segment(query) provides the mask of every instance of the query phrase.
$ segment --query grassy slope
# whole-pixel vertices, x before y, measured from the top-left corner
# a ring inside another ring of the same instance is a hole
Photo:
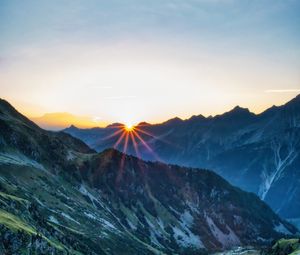
[[[82,142],[64,133],[48,132],[40,128],[18,112],[7,102],[0,99],[0,206],[1,210],[0,223],[1,232],[0,254],[6,239],[12,240],[8,247],[21,248],[13,254],[21,254],[26,253],[22,247],[21,238],[28,240],[36,236],[48,245],[64,253],[79,254],[70,247],[85,254],[111,254],[119,250],[124,254],[131,254],[138,251],[140,254],[159,253],[156,249],[128,233],[111,212],[100,199],[99,194],[87,189],[87,194],[81,191],[79,182],[75,180],[76,176],[70,177],[67,182],[63,176],[76,172],[77,166],[94,152]]]
[[[267,253],[269,255],[299,255],[300,253],[300,239],[281,239],[277,241]]]
[[[56,253],[86,254],[163,254],[156,249],[167,247],[169,251],[179,250],[168,244],[175,241],[171,227],[175,227],[185,229],[180,222],[179,216],[175,217],[169,207],[169,198],[174,197],[174,204],[182,209],[181,201],[185,201],[189,197],[179,195],[187,193],[181,189],[170,191],[175,187],[171,181],[170,174],[162,176],[161,167],[170,169],[166,166],[155,165],[159,171],[151,171],[148,184],[153,186],[141,187],[142,181],[136,177],[142,173],[134,170],[138,168],[136,159],[134,165],[129,165],[125,172],[129,180],[124,182],[124,190],[118,189],[121,193],[111,192],[111,187],[116,184],[116,170],[120,168],[117,163],[122,157],[112,160],[113,164],[103,165],[106,161],[108,153],[104,154],[104,158],[95,154],[83,143],[65,134],[48,132],[39,128],[17,112],[5,102],[0,109],[0,199],[1,207],[0,224],[2,238],[9,232],[16,240],[9,246],[15,249],[13,254],[26,254],[26,249],[28,242],[33,245],[32,239],[37,240],[49,250],[44,254],[49,254],[54,248]],[[167,246],[161,247],[152,243],[149,225],[155,226],[155,230],[159,227],[151,213],[157,213],[162,222],[169,223],[169,228],[160,230],[165,232],[163,236],[167,240],[162,240]],[[188,183],[194,183],[196,190],[209,180],[207,192],[217,183],[215,178],[222,182],[218,176],[207,178],[210,174],[203,178],[193,178],[187,179],[186,171],[177,169],[177,178],[173,179]],[[147,197],[133,197],[137,202],[136,206],[130,205],[128,199],[124,195],[134,189],[133,195],[138,194],[137,189],[146,193]],[[88,180],[100,186],[89,186],[96,188],[103,187],[97,191],[79,185],[83,179],[78,175],[79,171]],[[238,208],[246,208],[249,214],[249,207],[244,205],[244,201],[251,202],[243,192],[243,202],[236,196],[231,197],[228,202],[237,200]],[[137,228],[136,234],[125,222],[128,218]],[[162,197],[160,192],[164,192],[164,201],[158,201]],[[254,206],[260,203],[255,203],[253,207],[253,213],[257,210]],[[235,190],[229,184],[225,187]],[[238,196],[241,192],[232,192]],[[23,237],[28,241],[22,243]],[[150,223],[145,221],[144,214]],[[146,169],[149,164],[144,163]],[[66,182],[63,176],[68,177]],[[108,180],[112,181],[110,186]],[[192,194],[197,195],[197,191]]]
[[[89,194],[95,197],[94,201],[79,191],[79,187],[65,181],[61,178],[52,175],[47,172],[29,167],[10,165],[0,165],[1,176],[0,181],[1,192],[0,193],[0,223],[13,232],[17,233],[18,231],[30,236],[40,235],[48,244],[56,249],[73,254],[93,254],[94,251],[98,254],[111,254],[111,250],[122,250],[122,254],[132,254],[135,250],[140,250],[142,254],[160,254],[157,250],[128,233],[124,229],[110,211],[110,209],[105,207],[101,201],[93,191],[88,190]],[[33,216],[38,213],[38,220]],[[33,211],[27,208],[31,207],[35,207]],[[72,247],[77,247],[77,251],[73,249]],[[78,246],[73,244],[78,242]],[[41,231],[37,230],[40,226]]]

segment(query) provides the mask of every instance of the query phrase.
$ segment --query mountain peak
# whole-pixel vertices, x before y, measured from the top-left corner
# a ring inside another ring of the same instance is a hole
[[[299,115],[300,105],[300,94],[298,95],[285,104],[279,107],[285,109],[289,109],[288,111],[292,112],[294,114]]]
[[[300,102],[300,94],[298,94],[298,95],[288,102],[287,104],[294,103],[295,103],[299,104]]]
[[[39,128],[39,126],[37,125],[19,112],[7,101],[3,99],[0,98],[0,114],[6,115],[7,117],[20,121],[24,124],[33,128]]]
[[[231,111],[232,112],[250,112],[248,108],[244,108],[239,106],[239,105],[235,106]]]
[[[5,100],[1,98],[0,99],[0,108],[1,110],[16,111],[14,107],[8,102]]]
[[[223,116],[233,116],[235,117],[247,115],[251,115],[254,114],[250,112],[248,108],[243,108],[239,106],[235,106],[233,109],[221,115],[216,115],[220,117]]]
[[[137,124],[139,125],[136,126],[150,126],[151,124],[147,122],[144,121]]]
[[[251,112],[250,112],[248,108],[243,108],[239,106],[236,106],[231,110],[221,115],[217,115],[215,118],[219,119],[235,121],[240,121],[244,122],[244,121],[248,122],[251,118],[255,116],[255,114]]]
[[[178,117],[173,117],[175,118],[170,119],[163,123],[164,124],[177,124],[183,122],[183,120],[182,119]]]
[[[244,108],[239,106],[235,106],[233,109],[223,114],[223,115],[238,116],[242,116],[253,115],[248,108]]]
[[[72,123],[68,129],[77,130],[79,129],[73,124]]]
[[[191,116],[188,120],[196,120],[207,119],[201,114],[199,115],[195,115]]]
[[[106,126],[106,128],[119,128],[120,126],[124,126],[124,124],[116,122],[117,123],[113,123]]]

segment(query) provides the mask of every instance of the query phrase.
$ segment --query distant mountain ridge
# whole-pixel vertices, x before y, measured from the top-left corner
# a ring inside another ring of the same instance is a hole
[[[40,127],[44,128],[48,130],[53,130],[58,131],[72,124],[78,126],[82,128],[90,128],[94,126],[103,126],[103,122],[97,118],[93,118],[89,116],[82,116],[74,115],[70,113],[66,112],[55,112],[51,113],[46,113],[43,115],[39,117],[31,117],[30,119],[40,126]]]
[[[287,218],[300,218],[300,94],[289,102],[281,106],[274,106],[259,114],[252,113],[247,109],[238,106],[226,113],[212,117],[194,116],[186,120],[175,118],[160,124],[152,125],[144,125],[138,128],[152,135],[140,134],[161,160],[168,163],[174,163],[180,165],[213,169],[232,183],[248,191],[255,192],[273,208],[279,214]],[[80,139],[96,150],[101,151],[114,145],[118,137],[107,138],[114,131],[108,128],[78,129],[74,127],[63,130]],[[138,142],[139,156],[147,160],[156,160],[156,158]],[[129,144],[127,150],[129,154],[136,155],[133,144]],[[117,148],[122,150],[124,144],[120,143]]]
[[[126,155],[113,149],[106,150],[97,154],[81,141],[61,132],[49,132],[42,129],[20,114],[5,101],[0,100],[0,234],[0,254],[72,254],[76,255],[99,254],[201,254],[243,245],[266,245],[272,240],[287,236],[292,236],[297,233],[297,229],[277,216],[271,209],[254,194],[245,192],[233,186],[212,171],[188,168],[156,162],[145,162],[135,157]]]

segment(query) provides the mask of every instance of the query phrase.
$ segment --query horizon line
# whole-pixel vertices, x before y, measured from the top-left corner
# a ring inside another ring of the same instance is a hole
[[[198,117],[202,116],[204,118],[215,118],[215,117],[223,115],[232,111],[237,108],[242,108],[240,109],[248,110],[250,114],[253,114],[257,116],[264,113],[265,112],[273,107],[280,107],[285,105],[295,99],[299,97],[300,97],[300,93],[296,95],[296,96],[282,104],[278,105],[272,104],[274,105],[270,106],[259,112],[255,112],[250,110],[249,108],[238,105],[235,106],[229,110],[213,115],[208,115],[206,116],[200,113],[201,114],[194,114],[189,116],[191,117],[183,118],[176,116],[169,118],[164,121],[158,122],[153,122],[144,120],[139,122],[136,124],[133,126],[137,126],[143,123],[145,123],[151,125],[159,125],[175,119],[177,119],[180,121],[185,121],[189,120],[194,117]],[[117,124],[126,125],[126,123],[124,123],[116,121],[117,122],[112,122],[104,125],[102,126],[97,125],[93,126],[86,126],[82,125],[82,126],[71,123],[68,126],[56,124],[57,125],[52,125],[48,126],[49,130],[55,130],[50,128],[63,128],[61,129],[55,129],[57,130],[61,130],[72,127],[73,126],[80,129],[85,129],[102,128],[104,129]],[[27,114],[25,114],[29,119],[35,123],[40,126],[40,124],[36,122],[36,119],[42,118],[47,115],[62,114],[67,114],[72,116],[76,118],[83,117],[89,118],[91,116],[85,115],[76,115],[72,113],[63,111],[64,112],[47,112],[40,116],[36,117],[31,116],[27,116]],[[90,122],[92,122],[92,119],[90,119]],[[105,121],[102,122],[106,123]]]

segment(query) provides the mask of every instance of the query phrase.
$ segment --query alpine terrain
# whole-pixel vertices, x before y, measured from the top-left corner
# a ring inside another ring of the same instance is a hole
[[[111,149],[97,153],[82,142],[63,132],[50,132],[42,129],[16,111],[8,102],[0,100],[0,111],[0,249],[0,254],[178,254],[198,254],[228,249],[232,247],[249,245],[256,246],[266,245],[275,239],[296,234],[297,229],[277,216],[269,207],[254,194],[243,191],[233,186],[213,172],[206,170],[189,168],[155,162],[147,162]],[[174,125],[186,125],[181,122]]]
[[[136,126],[136,131],[155,153],[155,155],[145,147],[140,139],[136,140],[140,157],[147,160],[160,160],[164,162],[192,167],[196,167],[212,169],[233,184],[247,191],[254,192],[263,200],[277,213],[283,217],[299,222],[300,218],[300,95],[284,105],[280,106],[274,106],[259,114],[252,113],[248,110],[238,106],[228,112],[214,117],[194,116],[186,120],[175,118],[160,124],[152,125],[143,122]],[[112,125],[105,128],[81,129],[72,126],[64,131],[82,140],[99,152],[116,144],[119,136],[112,136],[119,125]],[[127,151],[129,154],[136,155],[133,143],[129,143]],[[122,141],[116,148],[120,149],[124,147]]]

